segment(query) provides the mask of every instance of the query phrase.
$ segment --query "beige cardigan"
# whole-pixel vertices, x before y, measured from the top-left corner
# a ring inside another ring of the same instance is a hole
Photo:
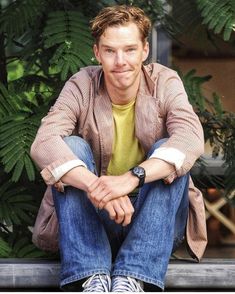
[[[58,182],[57,176],[58,170],[63,168],[68,162],[76,162],[77,158],[61,138],[74,134],[82,137],[91,145],[99,174],[105,174],[111,157],[113,137],[113,123],[111,102],[103,85],[103,73],[101,67],[91,66],[83,69],[67,81],[56,102],[42,122],[34,142],[31,148],[31,156],[41,169],[41,174],[47,185],[52,185]],[[158,140],[165,137],[170,137],[161,147],[176,149],[185,155],[183,163],[176,171],[164,180],[170,184],[174,179],[187,173],[191,169],[196,159],[204,152],[204,142],[203,131],[199,120],[188,101],[187,96],[182,83],[176,72],[159,64],[151,64],[142,68],[141,82],[136,102],[135,115],[135,126],[136,136],[147,154],[153,144]],[[207,240],[204,203],[200,192],[190,180],[189,195],[190,205],[186,236],[191,255],[198,260],[203,256]],[[46,195],[51,193],[49,188]]]

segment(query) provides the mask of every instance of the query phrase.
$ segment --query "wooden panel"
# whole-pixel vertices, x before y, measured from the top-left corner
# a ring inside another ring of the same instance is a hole
[[[196,263],[177,261],[172,261],[169,265],[167,273],[166,282],[166,287],[171,288],[192,288],[196,289],[203,288],[201,289],[216,288],[223,289],[230,288],[235,289],[235,259],[224,260],[226,259],[207,259],[200,263]]]
[[[198,289],[235,289],[235,259],[205,259],[199,264],[194,262],[190,259],[183,260],[172,260],[169,265],[166,278],[166,288],[185,289],[183,288]],[[0,259],[0,288],[4,289],[19,288],[59,288],[59,278],[60,264],[57,262],[41,260],[19,259]]]

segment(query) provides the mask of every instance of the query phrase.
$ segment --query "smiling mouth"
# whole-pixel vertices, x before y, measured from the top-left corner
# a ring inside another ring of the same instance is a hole
[[[127,70],[123,71],[113,71],[113,73],[117,74],[121,74],[125,73],[130,72],[130,70]]]

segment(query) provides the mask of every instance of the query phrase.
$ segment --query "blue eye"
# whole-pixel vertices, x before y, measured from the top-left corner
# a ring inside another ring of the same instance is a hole
[[[136,50],[136,48],[130,48],[126,51],[131,52],[132,52]]]
[[[108,53],[112,53],[115,52],[111,49],[107,48],[105,51]]]

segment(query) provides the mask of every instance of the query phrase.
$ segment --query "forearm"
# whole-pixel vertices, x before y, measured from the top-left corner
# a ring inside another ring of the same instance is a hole
[[[89,187],[88,191],[91,199],[96,203],[98,207],[102,209],[110,200],[118,198],[127,195],[135,189],[139,184],[139,179],[130,172],[132,171],[128,171],[122,175],[118,176],[103,176],[94,181],[94,183]],[[153,158],[147,160],[140,164],[146,171],[146,176],[145,183],[151,182],[157,180],[162,179],[168,176],[175,171],[174,166],[160,159]]]
[[[72,169],[64,175],[61,179],[61,180],[63,183],[88,192],[88,188],[98,177],[86,168],[82,166],[79,166]]]
[[[138,165],[144,168],[146,173],[145,183],[148,183],[156,180],[163,179],[168,176],[175,171],[175,167],[171,164],[163,160],[156,158],[151,158],[145,161]]]

